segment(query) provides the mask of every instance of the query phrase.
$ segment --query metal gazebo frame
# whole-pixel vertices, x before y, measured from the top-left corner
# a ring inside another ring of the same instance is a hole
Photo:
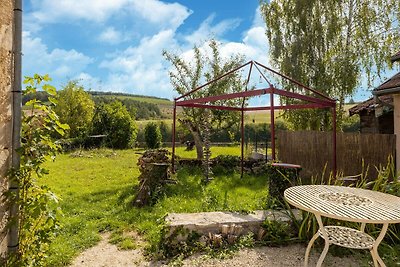
[[[337,170],[336,153],[336,100],[329,97],[315,90],[310,88],[295,80],[256,61],[250,61],[194,89],[189,92],[174,99],[173,116],[172,143],[172,168],[175,172],[176,115],[176,106],[198,108],[204,108],[222,110],[241,111],[241,171],[243,175],[244,147],[244,111],[251,111],[270,110],[271,114],[271,137],[272,159],[276,160],[275,141],[275,125],[274,110],[281,110],[318,108],[329,108],[332,110],[333,122],[333,134],[332,138],[333,142],[333,170],[335,175]],[[245,86],[245,91],[234,93],[196,98],[197,99],[189,99],[185,100],[184,98],[201,89],[250,65]],[[259,68],[277,75],[289,82],[318,96],[319,98],[310,95],[306,95],[276,88],[273,84],[269,82],[265,75]],[[245,107],[245,103],[246,97],[260,96],[260,95],[270,94],[270,106]],[[249,90],[248,86],[250,80],[253,67],[258,71],[260,76],[269,84],[268,88],[257,89]],[[310,102],[306,104],[298,104],[280,105],[276,106],[274,103],[274,95],[277,95]],[[243,98],[241,107],[236,107],[211,104],[216,101],[230,99]]]

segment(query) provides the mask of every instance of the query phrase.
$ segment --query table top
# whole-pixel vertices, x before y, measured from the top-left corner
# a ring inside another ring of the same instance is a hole
[[[400,223],[400,197],[370,190],[341,186],[317,185],[304,185],[291,187],[285,190],[284,195],[285,199],[292,205],[304,210],[327,217],[336,219],[356,222],[375,223]]]

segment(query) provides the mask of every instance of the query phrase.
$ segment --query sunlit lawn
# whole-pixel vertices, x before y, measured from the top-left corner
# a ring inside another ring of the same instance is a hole
[[[134,150],[95,150],[93,151],[82,151],[80,157],[75,157],[80,153],[66,154],[60,155],[55,162],[50,162],[45,165],[51,172],[42,180],[61,198],[60,204],[65,216],[61,219],[62,225],[61,232],[51,246],[51,254],[48,260],[49,266],[61,266],[68,265],[75,256],[85,249],[94,245],[101,239],[99,233],[106,231],[111,231],[115,240],[121,248],[135,248],[135,241],[129,236],[124,236],[123,232],[135,230],[140,233],[148,243],[150,253],[155,253],[155,245],[159,240],[164,216],[169,212],[191,212],[225,210],[248,210],[263,209],[267,194],[267,177],[246,176],[240,180],[240,174],[216,175],[214,180],[206,186],[201,186],[202,172],[198,169],[190,170],[186,168],[179,170],[177,177],[178,183],[174,185],[169,185],[163,198],[154,206],[140,209],[132,206],[139,171],[136,165],[139,154]],[[239,149],[232,147],[222,148],[214,147],[215,154],[231,152],[236,155]],[[179,147],[178,154],[185,154]],[[187,153],[196,153],[192,151]]]

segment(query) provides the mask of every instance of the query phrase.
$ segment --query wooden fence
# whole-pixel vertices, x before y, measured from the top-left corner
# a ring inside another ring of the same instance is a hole
[[[364,160],[364,167],[369,166],[368,178],[373,179],[376,175],[375,166],[386,165],[389,156],[395,157],[395,135],[383,134],[337,133],[337,170],[346,176],[355,175],[362,173],[362,165]],[[294,132],[288,131],[278,131],[277,136],[278,159],[284,162],[302,165],[303,169],[301,173],[303,177],[309,177],[313,175],[321,175],[326,164],[328,172],[332,170],[333,162],[333,158],[332,153],[333,149],[331,132],[303,131],[298,131]]]

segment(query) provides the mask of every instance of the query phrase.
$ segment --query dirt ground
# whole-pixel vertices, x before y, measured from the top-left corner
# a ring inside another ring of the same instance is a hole
[[[235,254],[232,258],[222,260],[218,259],[213,259],[206,255],[197,254],[182,261],[180,266],[195,267],[193,266],[217,267],[221,267],[225,266],[230,267],[243,266],[262,267],[278,267],[303,266],[305,245],[296,244],[283,247],[265,247],[249,248],[243,249]],[[145,259],[140,249],[132,250],[118,250],[117,246],[108,243],[108,235],[105,234],[99,244],[85,251],[75,259],[73,263],[70,267],[126,267],[130,266],[151,267],[167,266],[165,262],[150,262]],[[360,262],[353,257],[335,257],[328,254],[324,262],[324,266],[337,266],[344,267],[351,266],[356,267],[360,266]],[[311,266],[315,266],[319,256],[318,252],[312,251],[309,264]]]

